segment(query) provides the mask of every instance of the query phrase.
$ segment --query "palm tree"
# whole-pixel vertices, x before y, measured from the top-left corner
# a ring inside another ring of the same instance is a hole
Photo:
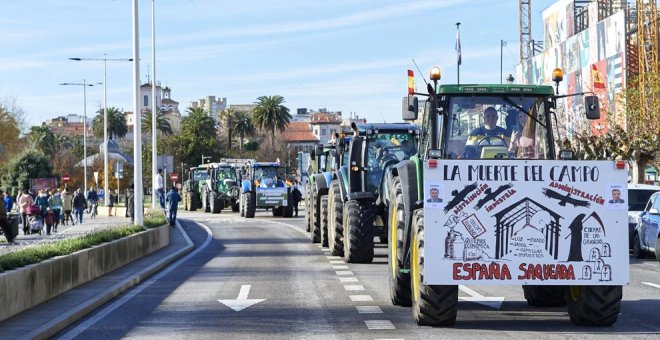
[[[254,110],[254,123],[262,130],[271,132],[272,142],[273,148],[275,143],[275,131],[284,132],[290,121],[291,117],[288,108],[282,105],[285,101],[283,97],[279,95],[273,96],[262,96],[257,98],[256,107]]]
[[[227,127],[228,137],[228,148],[231,149],[232,143],[232,134],[234,127],[234,120],[236,116],[236,112],[232,109],[230,108],[222,111],[218,114],[218,115],[220,119],[225,121],[225,126]]]
[[[161,113],[157,113],[156,122],[156,130],[161,133],[165,135],[172,135],[173,133],[169,120],[166,118],[164,113],[160,112]],[[153,116],[151,112],[148,110],[142,113],[142,122],[141,124],[142,132],[146,134],[151,132],[152,124],[152,118]]]
[[[33,148],[36,148],[40,150],[45,154],[49,156],[53,154],[55,147],[56,140],[55,136],[49,128],[44,122],[41,126],[35,126],[31,127],[29,134],[29,139],[32,144]]]
[[[108,139],[124,138],[128,132],[128,128],[124,114],[120,110],[115,107],[107,107],[108,121]],[[102,108],[97,111],[97,116],[94,117],[93,122],[93,133],[96,138],[103,138],[104,113]]]
[[[240,145],[240,150],[242,150],[244,142],[244,138],[247,136],[253,136],[255,131],[254,125],[250,116],[247,112],[237,112],[234,118],[235,120],[235,124],[232,129],[239,135]]]
[[[182,119],[182,133],[187,135],[196,136],[202,139],[211,138],[215,138],[216,134],[215,123],[214,119],[202,108],[198,107],[194,108],[190,106],[187,110],[188,116]]]

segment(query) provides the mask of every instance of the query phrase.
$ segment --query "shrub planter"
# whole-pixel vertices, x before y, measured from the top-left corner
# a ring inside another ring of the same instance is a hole
[[[115,270],[135,260],[145,256],[168,245],[170,228],[165,225],[160,227],[151,229],[110,242],[102,244],[67,255],[49,259],[42,262],[2,273],[0,275],[0,322],[7,319],[69,290]]]

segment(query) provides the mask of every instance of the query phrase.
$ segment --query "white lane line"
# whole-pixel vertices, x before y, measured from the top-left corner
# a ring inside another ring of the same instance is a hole
[[[459,297],[460,300],[477,303],[482,305],[496,309],[500,309],[503,302],[505,298],[503,297],[486,297],[471,289],[463,285],[459,285],[459,290],[471,296],[469,297]]]
[[[356,308],[359,314],[381,314],[383,313],[382,309],[378,306],[356,306]]]
[[[339,256],[326,256],[327,259],[332,260],[340,260],[343,258]]]
[[[201,246],[158,273],[150,279],[137,286],[110,305],[100,311],[70,331],[58,338],[61,340],[67,340],[75,338],[90,327],[98,322],[130,300],[142,291],[146,289],[166,275],[193,257],[206,248],[212,239],[212,232],[209,227],[201,223],[196,222],[204,228],[207,233],[207,237],[205,241]]]
[[[340,260],[332,260],[328,262],[331,264],[345,264],[345,262]]]
[[[370,330],[392,330],[396,329],[394,325],[388,320],[365,320],[366,327]]]
[[[336,270],[348,270],[349,268],[349,266],[345,265],[333,265],[332,268]]]
[[[350,295],[350,297],[351,301],[356,302],[364,302],[373,301],[373,298],[369,295]]]
[[[348,291],[364,291],[365,289],[363,285],[344,285],[345,290]]]
[[[353,275],[353,272],[351,271],[336,271],[336,275],[340,276],[343,275]]]
[[[660,288],[660,285],[648,282],[641,282],[642,284],[657,288]]]
[[[340,282],[344,283],[353,282],[359,282],[358,278],[354,277],[340,277]]]

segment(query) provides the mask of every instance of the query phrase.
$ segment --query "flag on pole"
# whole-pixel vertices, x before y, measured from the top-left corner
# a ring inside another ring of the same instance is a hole
[[[460,66],[462,63],[461,49],[460,36],[460,32],[457,26],[456,41],[455,49],[457,54],[457,64]]]
[[[412,70],[408,70],[408,94],[409,96],[414,95],[415,90],[414,81],[414,74]]]

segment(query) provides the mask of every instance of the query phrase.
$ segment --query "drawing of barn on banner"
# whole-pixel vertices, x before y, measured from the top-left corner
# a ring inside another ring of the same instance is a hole
[[[545,206],[529,198],[524,198],[495,214],[496,223],[495,230],[495,259],[503,259],[512,252],[515,257],[533,259],[543,258],[545,253],[550,254],[556,261],[558,258],[561,226],[560,222],[561,216]]]

